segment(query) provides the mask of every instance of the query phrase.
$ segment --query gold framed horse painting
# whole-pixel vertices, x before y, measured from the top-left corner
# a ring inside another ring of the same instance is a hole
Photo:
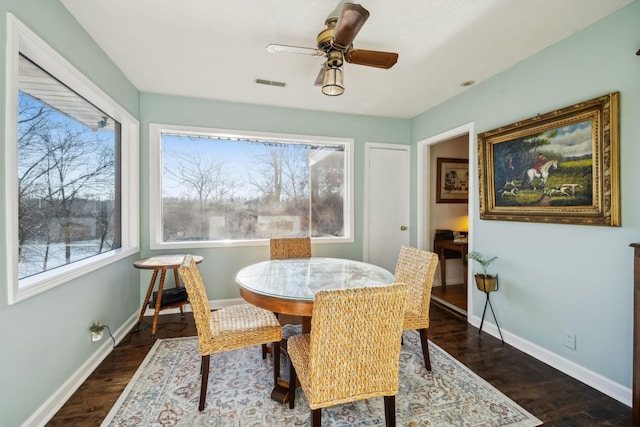
[[[619,139],[619,93],[615,92],[479,134],[478,145],[480,196],[480,219],[497,220],[611,226],[620,226]]]

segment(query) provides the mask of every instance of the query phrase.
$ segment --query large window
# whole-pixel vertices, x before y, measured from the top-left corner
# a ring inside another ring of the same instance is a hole
[[[119,223],[120,187],[115,184],[119,169],[120,124],[69,89],[21,54],[19,60],[18,135],[18,278],[21,279],[120,247]]]
[[[209,246],[239,242],[249,243],[274,237],[310,236],[314,238],[330,240],[351,240],[351,158],[352,144],[351,140],[188,128],[151,124],[150,131],[152,158],[150,164],[159,166],[152,171],[151,183],[159,183],[153,193],[158,222],[152,224],[152,241],[156,247],[177,247]]]
[[[137,122],[20,22],[10,15],[9,24],[9,50],[14,61],[8,61],[7,100],[7,124],[5,149],[7,194],[6,198],[8,249],[9,303],[13,303],[86,273],[137,251],[139,241],[130,233],[138,231],[130,212],[137,213],[137,203],[131,203],[131,195],[137,194],[137,169],[130,162],[137,163]],[[128,181],[126,186],[120,185],[124,178]]]

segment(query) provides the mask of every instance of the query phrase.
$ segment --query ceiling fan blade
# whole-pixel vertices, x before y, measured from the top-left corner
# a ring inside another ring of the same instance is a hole
[[[369,12],[359,4],[345,3],[343,6],[342,10],[335,27],[332,38],[332,44],[335,48],[343,50],[347,49],[351,44],[369,16]]]
[[[314,85],[317,86],[322,86],[324,81],[324,76],[326,71],[328,67],[327,67],[326,63],[324,64],[323,64],[315,80]]]
[[[293,46],[284,45],[276,44],[269,44],[266,48],[268,52],[273,53],[279,53],[300,54],[314,56],[326,56],[325,52],[322,51],[316,48],[312,48]]]
[[[360,65],[370,66],[384,69],[388,69],[396,64],[399,55],[397,53],[376,51],[356,49],[353,49],[346,52],[344,55],[345,60],[349,63]]]

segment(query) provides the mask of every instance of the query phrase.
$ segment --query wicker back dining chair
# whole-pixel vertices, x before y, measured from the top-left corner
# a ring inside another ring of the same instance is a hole
[[[198,346],[201,357],[201,385],[199,405],[199,411],[203,410],[205,405],[211,354],[247,347],[256,346],[269,342],[278,344],[274,346],[274,365],[279,366],[279,343],[282,338],[281,326],[273,313],[249,304],[243,304],[228,306],[218,310],[211,311],[204,284],[195,262],[191,256],[187,255],[178,270],[187,291],[189,302],[192,308],[198,335]],[[274,384],[278,383],[277,378],[274,371]]]
[[[299,381],[311,408],[312,426],[321,426],[321,408],[380,396],[384,396],[386,426],[395,426],[395,398],[399,384],[399,362],[403,316],[407,298],[407,285],[397,283],[387,286],[318,291],[315,295],[310,334],[299,335],[289,338],[287,346],[291,362],[289,376],[290,385]],[[290,394],[290,409],[295,407],[295,391]]]
[[[293,238],[274,238],[270,239],[270,259],[272,260],[292,258],[306,258],[311,257],[311,241],[310,237],[297,237]]]
[[[439,257],[435,253],[408,246],[402,246],[397,263],[394,276],[395,281],[407,284],[409,291],[409,297],[405,314],[403,330],[418,330],[420,337],[425,368],[431,372],[431,366],[428,347],[427,331],[429,327],[429,313],[432,288]]]
[[[270,259],[273,260],[293,258],[307,258],[311,257],[311,241],[310,237],[295,237],[291,238],[270,238]],[[265,359],[269,349],[267,345],[263,343],[262,348],[262,358]],[[278,313],[275,313],[277,318]]]

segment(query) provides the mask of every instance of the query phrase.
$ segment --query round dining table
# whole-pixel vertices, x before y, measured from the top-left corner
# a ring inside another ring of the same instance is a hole
[[[353,260],[333,258],[311,257],[309,258],[292,258],[266,261],[247,266],[237,273],[236,281],[240,288],[240,294],[247,302],[274,312],[310,318],[312,315],[314,294],[321,290],[331,290],[364,287],[383,286],[393,283],[394,279],[393,274],[381,267],[363,262]]]
[[[247,266],[237,273],[236,281],[239,286],[241,295],[245,301],[273,312],[302,317],[302,332],[306,334],[310,331],[314,297],[317,291],[379,286],[385,286],[394,282],[393,274],[381,267],[363,262],[346,259],[312,257],[308,258],[292,258],[266,261]],[[290,390],[288,379],[280,377],[280,367],[274,367],[278,379],[277,384],[271,394],[271,398],[281,403],[288,401]],[[286,344],[282,350],[286,359]]]

